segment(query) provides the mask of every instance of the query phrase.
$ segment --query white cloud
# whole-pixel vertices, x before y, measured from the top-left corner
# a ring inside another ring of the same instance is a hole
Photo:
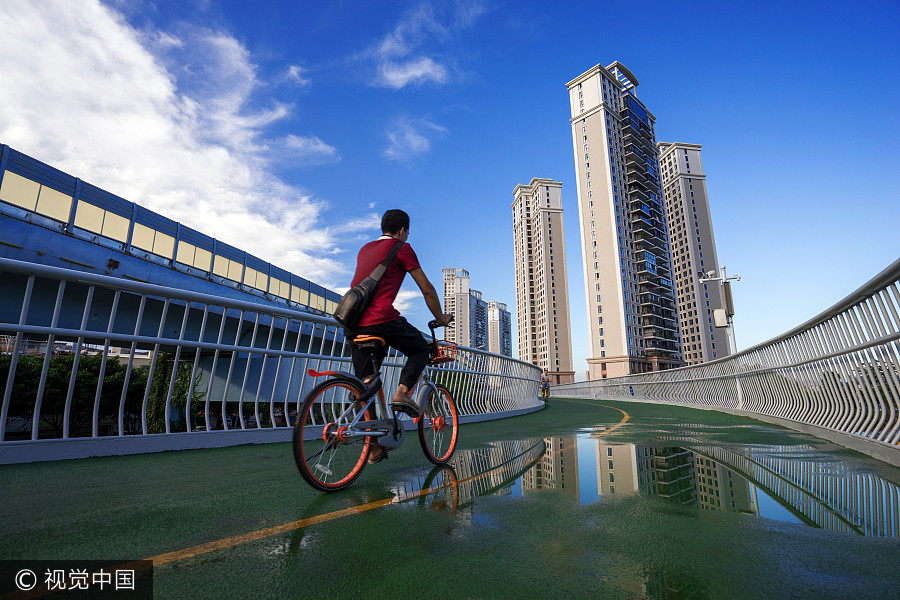
[[[321,164],[337,162],[341,160],[341,158],[334,147],[325,143],[317,136],[303,137],[293,135],[289,135],[283,141],[281,148],[279,148],[281,154],[280,158],[302,159],[305,164]]]
[[[446,36],[447,30],[438,20],[431,3],[423,3],[410,12],[397,24],[392,32],[385,37],[377,46],[378,55],[386,58],[401,57],[406,55],[423,42],[426,36]]]
[[[380,65],[379,78],[384,85],[396,89],[400,89],[412,83],[420,83],[430,80],[440,84],[448,80],[447,69],[430,58],[423,57],[415,60],[398,63],[391,61],[385,61]]]
[[[389,34],[362,54],[362,58],[373,59],[377,63],[374,84],[399,90],[409,85],[418,85],[430,82],[443,85],[450,80],[450,69],[447,65],[452,59],[448,57],[441,57],[435,52],[427,52],[425,48],[440,45],[452,40],[456,31],[471,27],[485,10],[479,1],[460,0],[452,4],[442,4],[436,7],[429,2],[422,3],[403,17]]]
[[[458,0],[456,3],[456,23],[462,27],[472,26],[479,17],[487,12],[487,9],[482,2],[475,0]]]
[[[399,161],[407,161],[430,150],[432,138],[444,135],[448,130],[425,119],[414,119],[402,118],[392,125],[387,134],[389,143],[383,154],[386,158]]]
[[[183,24],[175,31],[135,30],[119,14],[96,0],[59,0],[54,2],[6,1],[0,19],[3,59],[0,71],[0,138],[2,142],[69,173],[308,278],[325,283],[343,279],[344,267],[328,254],[337,245],[334,233],[323,226],[320,217],[324,204],[302,190],[284,183],[271,170],[279,145],[313,161],[339,161],[336,149],[314,136],[291,136],[275,142],[265,140],[262,129],[288,115],[292,107],[272,102],[260,109],[254,100],[262,87],[249,51],[228,33]]]
[[[285,81],[292,82],[297,85],[303,87],[310,85],[311,81],[305,74],[306,70],[302,67],[297,65],[292,65],[288,68],[288,72],[285,76]]]
[[[404,314],[408,314],[412,312],[417,300],[420,300],[422,296],[420,290],[407,290],[401,289],[398,294],[393,304],[395,309]]]

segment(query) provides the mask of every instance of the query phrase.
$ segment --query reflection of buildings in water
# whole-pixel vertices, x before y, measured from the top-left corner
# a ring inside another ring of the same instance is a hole
[[[696,502],[695,484],[696,474],[692,453],[681,448],[667,447],[660,448],[627,444],[607,444],[595,439],[596,449],[598,492],[602,495],[629,495],[639,493],[664,497],[682,505]]]
[[[656,447],[627,444],[607,444],[595,439],[598,483],[598,492],[602,495],[626,495],[640,493],[662,497],[679,504],[697,504],[700,508],[731,511],[759,515],[755,491],[747,479],[725,466],[681,447]]]
[[[543,457],[527,472],[522,477],[523,491],[545,489],[559,489],[578,502],[579,497],[577,437],[549,437],[544,439],[545,448]]]
[[[682,504],[696,504],[696,489],[697,473],[693,453],[682,448],[670,447],[654,448],[644,448],[652,453],[651,458],[656,479],[656,495],[666,498],[675,503]]]
[[[594,438],[598,492],[602,495],[626,495],[640,493],[659,496],[681,504],[694,504],[700,508],[760,516],[757,488],[770,496],[803,521],[830,530],[885,537],[900,537],[900,486],[871,473],[858,473],[849,463],[800,460],[796,447],[748,448],[746,454],[727,448],[698,446],[691,450],[678,447],[656,447],[627,444],[606,444]],[[459,479],[458,500],[460,506],[468,505],[479,495],[495,493],[509,494],[516,478],[521,477],[523,490],[559,489],[579,501],[577,439],[554,437],[495,443],[490,447],[458,452],[452,463]]]
[[[459,485],[459,504],[468,504],[476,497],[487,493],[507,495],[511,494],[513,484],[523,471],[530,468],[544,454],[545,442],[539,438],[522,440],[494,442],[490,447],[462,451],[458,451],[451,462],[458,480],[466,483]]]
[[[639,449],[633,444],[617,445],[604,444],[596,440],[596,457],[598,492],[601,496],[609,494],[629,495],[643,491],[650,492],[650,486],[654,485],[648,471],[647,461],[640,460]]]
[[[734,471],[708,458],[696,454],[698,506],[708,509],[715,509],[759,516],[759,508],[756,495],[756,488],[745,478]]]

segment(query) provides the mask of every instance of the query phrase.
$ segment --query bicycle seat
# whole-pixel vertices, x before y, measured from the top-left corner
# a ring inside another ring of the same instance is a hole
[[[355,337],[352,342],[361,348],[376,348],[380,346],[386,345],[385,340],[381,337],[365,335]]]

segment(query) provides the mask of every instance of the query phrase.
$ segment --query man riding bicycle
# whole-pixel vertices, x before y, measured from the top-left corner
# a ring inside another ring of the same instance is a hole
[[[547,369],[545,369],[542,374],[540,380],[540,384],[541,396],[545,399],[549,397],[549,390],[551,378]]]
[[[438,295],[419,264],[417,256],[409,244],[404,244],[388,266],[376,288],[373,297],[355,329],[344,332],[350,340],[360,335],[378,336],[408,357],[400,375],[399,384],[392,400],[392,408],[418,417],[418,407],[408,393],[416,384],[429,360],[429,345],[422,334],[392,306],[407,272],[419,286],[427,306],[434,316],[438,326],[446,326],[453,320],[453,315],[443,313]],[[410,222],[407,212],[393,208],[384,213],[381,224],[382,236],[363,246],[358,255],[356,271],[351,286],[355,286],[372,273],[373,269],[387,257],[398,241],[407,242]],[[374,374],[370,355],[351,342],[351,355],[356,375],[363,380]],[[385,459],[388,453],[378,443],[373,443],[368,461],[373,464]],[[378,348],[377,361],[379,367],[387,354],[387,345]]]

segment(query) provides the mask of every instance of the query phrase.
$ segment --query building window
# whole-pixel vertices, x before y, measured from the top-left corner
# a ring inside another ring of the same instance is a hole
[[[77,227],[126,243],[131,220],[83,201],[79,201],[76,210],[74,225]]]
[[[174,257],[175,238],[139,223],[135,223],[132,238],[132,246],[170,259]]]
[[[0,191],[0,200],[63,222],[68,222],[73,198],[52,188],[45,186],[7,170],[4,174]]]

